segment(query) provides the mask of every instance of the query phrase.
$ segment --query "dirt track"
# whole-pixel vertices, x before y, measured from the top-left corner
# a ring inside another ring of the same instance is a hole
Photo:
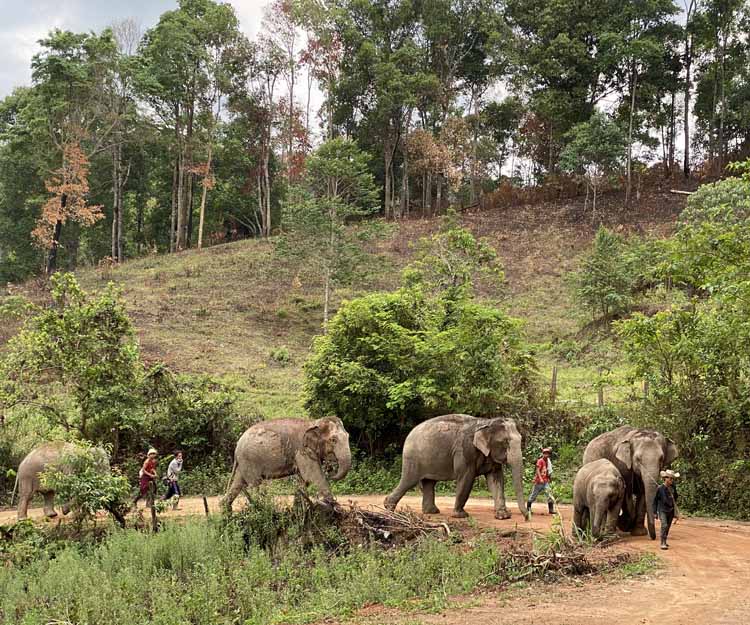
[[[482,595],[480,605],[470,608],[450,609],[440,614],[419,615],[418,622],[451,625],[518,625],[522,623],[543,623],[547,625],[600,625],[609,622],[626,625],[750,625],[750,524],[696,518],[680,521],[670,532],[670,551],[659,551],[658,541],[650,541],[648,537],[624,538],[624,548],[660,554],[665,566],[657,576],[620,582],[587,582],[580,586],[569,584],[551,587],[543,593],[533,593],[509,598],[487,594]],[[494,520],[491,499],[471,498],[466,508],[477,523],[489,527],[511,527],[524,522],[516,509],[511,520]],[[415,622],[415,616],[388,610],[377,610],[354,621],[376,625],[383,623]],[[185,498],[180,504],[180,511],[166,513],[170,517],[203,513],[203,501],[198,498]],[[541,529],[549,527],[550,519],[543,505],[534,505],[536,513],[528,526]],[[351,499],[362,506],[382,504],[382,496],[340,496],[341,504]],[[445,513],[450,511],[453,498],[437,497],[437,504]],[[405,497],[401,504],[419,510],[420,497]],[[0,512],[0,525],[15,520],[14,511]],[[209,507],[212,512],[218,511],[218,498],[209,498]],[[571,516],[570,507],[562,506],[562,513],[567,525]],[[31,518],[41,518],[42,510],[30,510]]]

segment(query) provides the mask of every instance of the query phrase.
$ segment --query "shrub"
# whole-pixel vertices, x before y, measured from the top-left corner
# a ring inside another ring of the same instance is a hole
[[[41,476],[42,485],[56,492],[59,499],[68,503],[78,522],[91,521],[99,510],[104,509],[109,511],[124,525],[123,514],[127,507],[127,502],[130,490],[127,480],[117,472],[110,472],[109,462],[105,450],[80,445],[76,451],[67,453],[63,457],[59,465],[49,466]]]
[[[382,451],[389,444],[397,441],[416,424],[429,416],[454,411],[468,412],[477,416],[501,413],[527,401],[532,362],[522,346],[518,322],[496,309],[466,301],[456,303],[427,299],[417,287],[384,294],[375,294],[343,303],[330,324],[328,334],[315,340],[313,357],[305,364],[307,405],[313,415],[338,414],[357,441],[364,438],[370,450]]]
[[[596,234],[592,249],[583,262],[583,266],[575,279],[576,292],[579,299],[594,315],[599,314],[606,318],[627,310],[631,307],[634,278],[631,266],[626,256],[626,243],[622,237],[604,227],[600,227]]]

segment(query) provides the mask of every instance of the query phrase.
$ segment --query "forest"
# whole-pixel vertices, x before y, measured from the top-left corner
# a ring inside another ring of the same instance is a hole
[[[84,33],[50,28],[30,60],[31,80],[0,99],[0,623],[123,623],[141,608],[144,623],[465,623],[514,625],[529,616],[556,625],[619,622],[741,622],[746,615],[750,455],[750,3],[740,0],[594,0],[269,0],[258,24],[241,24],[236,5],[210,0],[178,0],[152,24],[136,15]],[[410,438],[443,417],[441,433],[463,419],[477,428],[469,448],[483,452],[468,482],[457,467],[449,477],[416,476]],[[610,524],[581,517],[579,481],[599,440],[628,431],[610,461],[623,489]],[[242,441],[287,433],[285,428],[304,428],[304,446],[291,469],[245,471]],[[679,522],[660,552],[653,494],[668,467],[678,472]],[[25,486],[24,463],[46,445],[65,452]],[[161,501],[177,451],[185,458],[181,498]],[[532,503],[543,448],[555,467],[549,489]],[[648,471],[639,438],[660,442],[658,462]],[[157,478],[143,490],[145,464],[158,455]],[[632,592],[625,607],[613,592]],[[507,437],[482,443],[490,431]]]
[[[562,194],[594,193],[610,174],[622,172],[628,203],[634,202],[646,171],[659,170],[666,177],[716,175],[749,149],[747,7],[743,2],[649,0],[626,6],[605,0],[592,3],[583,21],[578,4],[487,0],[410,2],[330,2],[279,0],[269,5],[255,41],[244,36],[232,6],[203,0],[185,0],[154,24],[141,26],[136,18],[117,22],[101,32],[50,31],[31,62],[32,84],[5,97],[0,107],[0,282],[19,281],[33,274],[209,245],[245,237],[267,237],[281,228],[283,208],[298,204],[308,158],[326,139],[345,138],[363,151],[379,197],[370,208],[387,219],[439,214],[448,206],[486,206],[526,189],[552,184]]]

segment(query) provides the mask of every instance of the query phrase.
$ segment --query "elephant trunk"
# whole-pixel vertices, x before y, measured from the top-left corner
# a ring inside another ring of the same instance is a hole
[[[523,475],[522,456],[519,443],[519,449],[512,449],[508,457],[508,463],[511,467],[512,473],[512,478],[518,506],[523,516],[528,520],[528,514],[524,495],[523,482]]]
[[[334,481],[342,480],[347,474],[351,468],[352,464],[351,450],[349,449],[348,441],[337,446],[335,450],[335,454],[338,467],[336,474],[330,478]]]
[[[645,499],[646,518],[649,536],[652,540],[656,538],[656,532],[655,528],[653,502],[658,487],[658,483],[659,469],[649,472],[643,476]]]

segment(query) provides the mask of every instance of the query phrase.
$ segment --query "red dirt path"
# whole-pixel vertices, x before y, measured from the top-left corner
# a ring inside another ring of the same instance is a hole
[[[657,575],[627,580],[587,581],[580,585],[564,584],[547,587],[532,585],[524,594],[514,593],[509,596],[487,593],[472,598],[471,607],[451,608],[439,614],[405,614],[396,610],[369,609],[352,621],[374,625],[389,623],[414,623],[454,625],[519,625],[529,623],[542,623],[546,625],[600,625],[612,623],[619,625],[750,625],[750,524],[690,517],[678,523],[670,533],[670,551],[659,551],[658,542],[644,537],[626,537],[620,544],[627,550],[657,553],[665,565]],[[465,509],[480,526],[502,528],[525,524],[519,512],[511,507],[513,518],[503,521],[494,520],[491,499],[471,498]],[[167,517],[203,514],[203,504],[200,498],[184,498],[180,504],[180,510],[167,513]],[[549,527],[551,517],[545,513],[546,505],[534,505],[535,514],[528,527],[542,530]],[[341,504],[351,500],[363,507],[382,504],[383,496],[339,496]],[[450,513],[453,498],[437,497],[437,504],[445,512]],[[401,503],[419,511],[420,497],[404,497]],[[15,511],[2,511],[0,515],[0,525],[15,520]],[[215,513],[220,505],[217,497],[209,498],[209,509]],[[562,506],[562,513],[567,526],[571,517],[570,507]],[[31,518],[41,518],[41,509],[30,510]]]

